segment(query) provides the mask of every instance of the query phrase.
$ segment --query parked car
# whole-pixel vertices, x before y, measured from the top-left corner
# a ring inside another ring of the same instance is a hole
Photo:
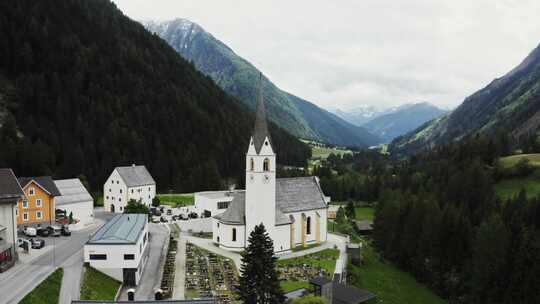
[[[41,239],[31,239],[32,249],[40,249],[44,247],[45,245],[45,240]]]
[[[198,218],[198,214],[194,212],[192,212],[189,214],[189,218],[196,219]]]
[[[152,219],[152,223],[159,223],[160,222],[160,218],[156,216],[153,216]]]
[[[64,224],[61,228],[61,235],[64,236],[71,236],[71,230],[70,232],[69,226],[65,225]]]
[[[58,226],[49,226],[45,229],[49,231],[50,236],[59,237],[61,234],[61,228]]]
[[[172,215],[172,209],[167,209],[166,214],[168,215]]]
[[[37,230],[35,228],[26,226],[23,229],[23,233],[27,236],[37,236]]]
[[[160,218],[160,222],[165,223],[169,222],[168,221],[165,217],[161,216]]]
[[[37,236],[46,237],[50,235],[50,231],[46,228],[38,227],[37,230]]]

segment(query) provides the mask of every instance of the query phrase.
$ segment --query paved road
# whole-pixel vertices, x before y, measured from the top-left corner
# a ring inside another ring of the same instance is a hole
[[[71,304],[71,301],[80,299],[80,289],[82,281],[83,265],[83,250],[81,249],[71,257],[63,264],[64,272],[60,294],[60,304]]]
[[[136,287],[135,296],[136,300],[154,300],[154,290],[160,286],[163,269],[163,265],[166,257],[166,249],[164,246],[166,241],[169,236],[169,231],[165,225],[157,224],[149,224],[149,231],[150,235],[149,242],[149,256],[138,286]],[[121,293],[119,300],[127,300],[127,290],[125,287]]]
[[[68,266],[69,276],[73,275],[72,271],[69,266],[73,266],[77,259],[82,266],[82,253],[76,257],[72,257],[80,252],[84,244],[88,239],[90,234],[96,231],[102,225],[98,224],[87,229],[75,232],[69,237],[50,237],[44,238],[48,245],[53,244],[55,250],[50,250],[38,257],[27,263],[19,263],[8,272],[1,274],[0,279],[0,304],[16,304],[53,272],[56,268]],[[105,213],[96,213],[96,218],[99,223],[102,223],[112,215]],[[72,295],[76,292],[68,292],[67,290],[62,293],[65,295]]]

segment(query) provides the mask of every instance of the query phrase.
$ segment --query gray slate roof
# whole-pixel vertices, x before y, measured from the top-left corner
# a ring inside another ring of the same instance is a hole
[[[236,225],[245,225],[245,192],[238,192],[233,194],[234,198],[233,199],[226,210],[222,213],[213,217],[220,220],[222,223]]]
[[[61,196],[57,197],[55,200],[57,206],[77,203],[84,202],[88,202],[93,205],[93,199],[79,179],[75,178],[76,179],[55,180],[54,182],[61,194]]]
[[[56,197],[61,195],[53,180],[51,176],[41,176],[39,177],[24,177],[18,178],[18,180],[20,184],[23,188],[27,185],[33,180],[53,196]]]
[[[148,220],[148,214],[119,214],[114,217],[97,231],[86,244],[132,244],[136,243]]]
[[[271,145],[271,139],[270,134],[268,130],[267,124],[266,111],[262,93],[262,73],[259,80],[258,97],[258,103],[255,123],[253,137],[253,141],[257,154],[259,154],[261,150],[265,140],[268,136],[269,142]]]
[[[11,169],[0,169],[0,200],[8,200],[24,198],[24,193],[16,177]]]
[[[316,177],[300,177],[296,178],[281,178],[276,180],[276,204],[280,210],[286,213],[298,212],[303,211],[326,208],[327,206],[324,199],[324,194],[318,182]]]
[[[276,179],[276,225],[284,225],[292,223],[291,218],[285,214],[289,213],[327,208],[327,206],[324,200],[324,194],[317,181],[316,177],[301,177],[299,178],[292,178]],[[215,218],[226,224],[241,225],[245,225],[245,192],[238,192],[229,206],[226,211],[221,214],[215,216]]]
[[[132,166],[117,167],[115,168],[118,172],[128,187],[133,187],[149,185],[154,185],[156,184],[154,180],[144,165],[136,166],[132,165]]]

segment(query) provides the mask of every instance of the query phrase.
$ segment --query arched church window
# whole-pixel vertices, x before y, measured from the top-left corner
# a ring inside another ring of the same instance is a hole
[[[306,234],[309,235],[311,234],[311,217],[307,217],[306,224]]]
[[[263,165],[263,171],[270,171],[270,160],[267,158],[265,158]]]
[[[236,240],[236,228],[233,228],[232,231],[232,241],[235,242]]]
[[[251,158],[250,161],[250,171],[254,171],[255,164],[253,158]]]

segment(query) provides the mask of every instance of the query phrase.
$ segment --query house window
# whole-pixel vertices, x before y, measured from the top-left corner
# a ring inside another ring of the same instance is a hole
[[[134,190],[132,188],[131,191],[132,195],[134,192]]]
[[[232,241],[235,242],[236,240],[236,228],[233,228],[232,231]]]
[[[270,171],[270,162],[268,158],[265,158],[264,160],[263,167],[263,171]]]
[[[250,171],[254,171],[254,168],[255,166],[253,158],[251,158],[250,161]]]
[[[220,241],[220,237],[218,235],[217,240],[218,244]]]
[[[307,217],[306,224],[306,234],[310,235],[311,233],[311,217]]]
[[[121,206],[119,207],[120,211],[123,211],[123,207]]]
[[[36,219],[42,219],[43,217],[43,215],[41,211],[36,211]]]
[[[37,199],[36,202],[36,207],[42,207],[43,204],[42,199]]]
[[[122,194],[122,189],[119,190],[120,194]]]
[[[19,216],[19,212],[18,208],[15,208],[16,214],[16,216]]]
[[[107,260],[107,255],[105,254],[90,254],[89,257],[90,260]]]
[[[150,188],[149,186],[148,191],[151,191],[151,187]]]
[[[26,211],[24,214],[23,212],[23,221],[28,221],[29,217],[29,215]]]
[[[114,180],[111,180],[111,184],[114,184]]]
[[[117,181],[117,184],[119,184],[119,181]]]
[[[135,255],[133,254],[124,254],[124,260],[133,260],[135,259]]]
[[[217,227],[219,228],[220,227],[220,223],[217,223]]]
[[[118,201],[121,201],[121,198],[119,198]]]
[[[107,201],[109,198],[109,196],[106,196]]]
[[[28,201],[26,200],[24,200],[22,205],[24,209],[27,209],[28,207]]]
[[[217,208],[220,209],[227,209],[229,205],[229,202],[218,202],[217,204]]]
[[[29,192],[29,196],[34,196],[35,194],[35,189],[34,188],[30,188],[28,194]]]
[[[110,187],[109,192],[112,192],[112,189]]]

